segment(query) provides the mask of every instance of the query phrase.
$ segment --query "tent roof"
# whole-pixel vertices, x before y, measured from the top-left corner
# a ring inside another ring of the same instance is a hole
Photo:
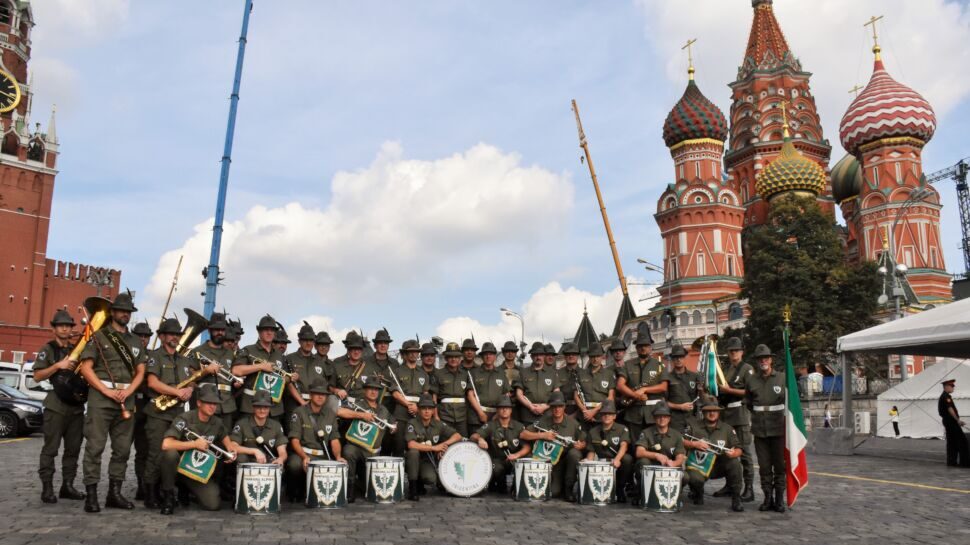
[[[574,337],[574,341],[577,345],[581,353],[586,353],[591,345],[600,341],[588,317],[588,313],[584,310],[583,317]]]
[[[886,391],[878,395],[878,399],[884,401],[921,400],[935,400],[939,398],[943,388],[940,383],[944,380],[955,379],[958,386],[952,394],[953,399],[970,399],[970,360],[964,360],[945,358],[932,365],[926,367],[922,372]]]
[[[850,334],[838,339],[837,348],[838,352],[865,352],[883,354],[919,355],[964,358],[970,357],[970,299],[965,299]]]
[[[637,316],[629,296],[628,294],[624,294],[614,327],[612,335],[614,337],[618,337],[622,329],[623,325],[629,321],[637,318]]]

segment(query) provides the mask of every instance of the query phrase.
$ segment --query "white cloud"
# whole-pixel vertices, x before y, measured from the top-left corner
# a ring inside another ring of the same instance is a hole
[[[585,305],[596,334],[611,335],[622,298],[619,286],[603,294],[595,294],[572,286],[564,287],[557,281],[553,281],[538,289],[517,311],[524,318],[526,343],[542,339],[558,344],[566,338],[572,338],[576,333]],[[498,345],[514,338],[519,341],[521,334],[521,324],[517,318],[503,315],[497,324],[485,324],[468,317],[454,317],[446,319],[437,328],[437,334],[448,341],[459,342],[473,332],[477,341],[490,340]],[[651,300],[640,304],[639,300],[656,294],[656,287],[637,285],[640,281],[629,277],[629,288],[631,300],[638,315],[644,314],[657,300]]]
[[[970,76],[961,68],[970,64],[970,44],[967,40],[970,12],[964,3],[941,0],[908,1],[904,0],[838,0],[774,1],[776,16],[790,46],[806,71],[812,72],[811,85],[822,121],[824,133],[833,145],[833,162],[841,157],[837,126],[853,96],[847,91],[856,84],[865,86],[872,71],[871,34],[862,24],[873,14],[885,14],[885,18],[878,22],[884,61],[894,78],[911,87],[929,100],[940,119],[970,94]],[[692,0],[688,17],[683,3],[663,0],[636,0],[646,19],[647,33],[662,57],[667,59],[666,74],[670,80],[686,85],[686,57],[680,49],[688,38],[699,38],[694,50],[698,85],[727,115],[730,105],[730,93],[726,85],[734,80],[743,57],[751,25],[752,11],[749,2],[726,2],[722,0]]]
[[[325,209],[309,208],[294,202],[274,209],[256,205],[238,220],[225,222],[220,263],[227,283],[219,289],[218,303],[250,324],[265,312],[324,310],[346,302],[382,301],[411,285],[432,286],[462,266],[462,257],[505,245],[530,245],[558,234],[573,203],[573,187],[567,175],[521,164],[521,157],[481,143],[461,153],[437,160],[406,159],[400,145],[386,142],[370,166],[351,172],[338,172],[332,180],[329,204]],[[162,308],[179,255],[184,255],[183,273],[173,308],[198,307],[205,282],[198,273],[208,264],[212,219],[196,225],[194,234],[180,247],[163,254],[145,291],[147,308]],[[537,204],[563,212],[534,221]],[[333,321],[320,314],[320,320],[333,330]]]

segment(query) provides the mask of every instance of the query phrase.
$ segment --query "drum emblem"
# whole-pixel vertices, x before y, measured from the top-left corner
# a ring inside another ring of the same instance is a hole
[[[681,476],[679,471],[660,470],[656,472],[653,484],[655,492],[658,498],[660,506],[665,509],[671,509],[675,507],[678,501],[680,492]]]
[[[313,485],[319,502],[324,505],[329,506],[335,504],[338,498],[341,484],[341,475],[336,472],[325,471],[321,469],[316,471],[314,475]]]
[[[255,511],[263,511],[268,507],[273,495],[276,482],[275,476],[268,472],[261,472],[259,473],[250,475],[248,479],[245,483],[245,495],[248,505]]]
[[[384,500],[391,499],[398,484],[398,468],[391,466],[373,468],[372,479],[377,497]]]
[[[527,471],[525,476],[526,484],[526,488],[530,498],[537,499],[543,498],[545,496],[547,488],[547,477],[544,471]]]
[[[602,474],[595,474],[591,476],[590,481],[591,488],[593,499],[598,502],[607,502],[610,498],[613,483],[612,474],[608,473]]]

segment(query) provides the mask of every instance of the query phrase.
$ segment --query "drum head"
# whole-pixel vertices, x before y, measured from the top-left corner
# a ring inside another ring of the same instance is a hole
[[[460,497],[471,497],[483,491],[488,485],[492,474],[491,460],[487,452],[471,441],[463,441],[451,445],[438,463],[438,477],[443,487],[450,493]]]

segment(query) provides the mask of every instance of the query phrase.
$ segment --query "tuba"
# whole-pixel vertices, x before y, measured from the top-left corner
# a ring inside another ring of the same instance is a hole
[[[84,303],[87,320],[81,339],[68,356],[71,361],[77,362],[86,345],[95,333],[107,323],[111,302],[106,298],[94,296],[86,299]],[[84,405],[88,396],[88,385],[79,373],[81,366],[77,366],[73,371],[63,370],[57,372],[50,377],[50,382],[56,395],[67,404],[74,406]]]
[[[184,307],[187,318],[187,322],[176,348],[176,353],[181,356],[187,356],[192,345],[199,335],[208,328],[208,320],[193,310]],[[181,403],[178,397],[163,394],[155,397],[153,402],[158,411],[164,411]],[[203,367],[176,385],[175,389],[180,389],[197,382],[207,374]]]

